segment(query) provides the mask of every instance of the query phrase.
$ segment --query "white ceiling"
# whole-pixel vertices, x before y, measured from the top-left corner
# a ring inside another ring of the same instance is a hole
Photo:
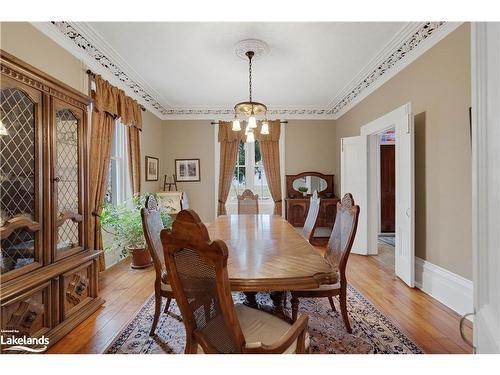
[[[263,102],[272,107],[325,107],[331,104],[335,97],[398,33],[407,24],[394,22],[360,23],[182,23],[103,22],[86,24],[93,30],[93,39],[98,38],[103,42],[127,64],[127,68],[157,93],[159,102],[166,107],[189,109],[212,107],[232,107],[236,102],[248,99],[248,64],[234,54],[234,46],[239,40],[252,38],[264,40],[271,47],[268,55],[254,62],[253,69],[253,86],[254,100]]]
[[[244,39],[261,39],[269,45],[269,54],[253,63],[253,99],[268,105],[268,118],[295,119],[336,119],[460,25],[453,22],[407,22],[255,23],[93,22],[57,22],[33,22],[34,26],[79,58],[88,67],[125,91],[162,119],[232,119],[234,103],[248,99],[248,63],[235,55],[235,44]]]

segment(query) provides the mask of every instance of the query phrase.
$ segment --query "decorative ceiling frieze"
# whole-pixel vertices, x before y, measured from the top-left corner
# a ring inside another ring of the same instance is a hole
[[[163,106],[157,100],[138,84],[132,80],[126,72],[125,72],[105,55],[90,39],[79,32],[68,22],[63,21],[59,22],[50,22],[65,36],[71,40],[89,56],[97,62],[104,68],[110,72],[125,85],[133,91],[136,95],[149,104],[161,114],[164,115],[169,111]]]
[[[286,108],[269,108],[268,113],[271,117],[278,116],[289,119],[298,118],[329,118],[334,119],[339,117],[377,87],[387,80],[391,73],[402,67],[410,55],[418,55],[418,51],[427,39],[445,28],[446,22],[426,22],[412,24],[409,33],[407,28],[404,35],[395,36],[397,44],[391,45],[389,50],[385,51],[377,56],[377,60],[371,64],[369,69],[361,72],[357,80],[355,79],[339,93],[336,93],[335,99],[328,105],[323,108],[317,107],[298,106]],[[171,107],[143,84],[132,78],[133,74],[129,72],[105,53],[106,48],[101,47],[88,35],[70,22],[60,21],[53,21],[51,26],[77,47],[79,51],[96,63],[104,70],[111,74],[135,95],[136,99],[155,111],[158,116],[163,119],[200,119],[204,118],[213,119],[232,116],[234,112],[232,108],[209,108],[204,106],[195,109]],[[456,25],[444,34],[451,32],[458,25]],[[39,24],[39,28],[44,29]]]
[[[368,88],[411,52],[416,49],[419,45],[439,28],[444,25],[445,22],[428,22],[424,24],[407,39],[392,53],[386,58],[364,78],[359,82],[332,107],[331,113],[336,114],[356,99],[364,90]]]

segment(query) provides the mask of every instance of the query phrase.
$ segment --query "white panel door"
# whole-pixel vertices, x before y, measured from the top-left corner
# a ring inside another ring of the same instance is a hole
[[[367,231],[366,216],[367,212],[366,207],[367,167],[366,142],[364,137],[358,136],[354,137],[341,138],[341,196],[347,193],[351,193],[356,204],[360,206],[360,211],[356,236],[351,251],[358,254],[367,254]]]
[[[414,287],[414,268],[415,260],[414,237],[415,218],[414,201],[414,133],[412,116],[407,113],[399,118],[395,125],[396,131],[396,228],[395,269],[395,274],[411,287]]]
[[[472,68],[473,98],[472,102],[473,138],[473,256],[474,306],[475,311],[474,326],[474,343],[477,353],[500,353],[500,232],[499,228],[500,218],[500,105],[500,70],[500,23],[490,22],[486,23],[472,23]]]

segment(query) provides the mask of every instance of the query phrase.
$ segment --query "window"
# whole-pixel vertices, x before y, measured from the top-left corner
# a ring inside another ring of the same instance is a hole
[[[250,189],[254,194],[258,194],[259,198],[259,209],[261,213],[268,213],[272,214],[274,207],[274,203],[272,200],[268,186],[261,154],[259,140],[252,143],[248,143],[240,142],[235,169],[227,202],[226,207],[228,214],[237,214],[237,195],[241,194],[246,189]]]
[[[116,121],[111,150],[111,156],[109,166],[109,171],[107,189],[105,197],[105,202],[115,205],[123,202],[130,198],[132,194],[129,172],[129,164],[127,150],[127,136],[126,127],[120,121]]]

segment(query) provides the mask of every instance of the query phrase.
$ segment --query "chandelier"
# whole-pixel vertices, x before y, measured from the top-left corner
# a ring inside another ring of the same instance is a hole
[[[238,103],[234,107],[235,116],[232,125],[232,131],[240,131],[241,127],[240,118],[245,119],[247,123],[245,133],[247,137],[246,142],[255,142],[255,137],[254,132],[257,127],[257,121],[256,116],[264,114],[264,120],[262,121],[260,133],[263,134],[269,134],[269,125],[266,118],[267,108],[265,104],[253,101],[252,98],[252,58],[256,55],[254,51],[249,50],[244,54],[247,56],[249,64],[249,99],[250,100]]]

